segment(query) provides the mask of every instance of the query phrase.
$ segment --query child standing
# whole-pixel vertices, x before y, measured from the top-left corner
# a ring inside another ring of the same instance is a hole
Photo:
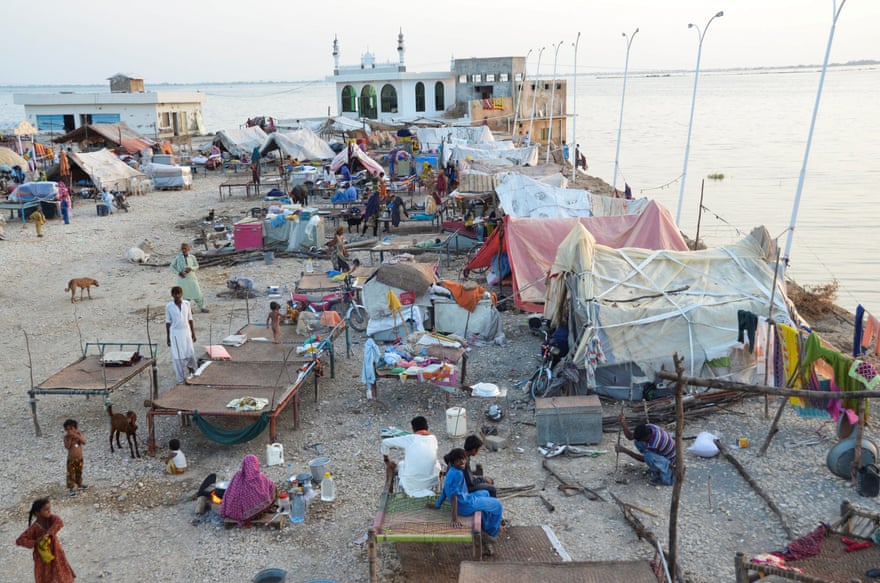
[[[16,540],[16,545],[27,548],[33,549],[34,571],[35,582],[51,581],[57,583],[73,583],[75,579],[75,574],[67,560],[65,553],[57,536],[64,523],[59,516],[52,514],[51,504],[48,498],[40,498],[32,503],[28,519],[28,527]]]
[[[87,489],[87,486],[83,485],[82,480],[83,464],[84,466],[82,446],[87,442],[78,428],[77,420],[67,419],[63,425],[65,432],[63,441],[68,453],[66,472],[66,484],[69,491],[69,496],[75,496],[76,489],[83,490]]]
[[[267,318],[266,325],[267,328],[272,328],[274,343],[280,343],[281,335],[281,325],[282,315],[280,311],[280,306],[277,302],[273,301],[270,304],[270,312]]]
[[[166,464],[166,474],[173,475],[186,473],[187,467],[187,460],[180,448],[180,441],[177,439],[171,439],[169,442],[169,452],[165,458]]]
[[[47,221],[45,216],[41,210],[37,210],[29,215],[28,220],[34,223],[37,237],[43,237],[43,226]]]

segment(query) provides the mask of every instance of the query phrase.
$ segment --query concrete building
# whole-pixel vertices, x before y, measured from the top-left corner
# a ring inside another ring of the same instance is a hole
[[[143,135],[159,139],[181,136],[202,135],[206,133],[201,109],[207,97],[201,92],[145,92],[143,79],[118,74],[110,78],[110,93],[80,93],[72,92],[29,94],[14,94],[14,103],[24,105],[26,119],[42,132],[67,133],[87,124],[124,122]]]
[[[398,123],[424,117],[437,119],[443,117],[459,120],[469,118],[472,124],[486,124],[491,130],[515,136],[528,131],[528,124],[532,125],[531,143],[545,143],[550,133],[551,100],[553,121],[552,141],[559,145],[566,135],[566,83],[562,80],[538,80],[524,83],[526,62],[525,57],[502,57],[451,59],[449,71],[418,73],[406,71],[404,37],[401,30],[397,40],[398,62],[379,64],[371,52],[364,53],[358,65],[340,66],[339,38],[334,38],[332,55],[334,60],[333,75],[326,79],[336,84],[337,114],[355,119],[363,118],[391,123]]]

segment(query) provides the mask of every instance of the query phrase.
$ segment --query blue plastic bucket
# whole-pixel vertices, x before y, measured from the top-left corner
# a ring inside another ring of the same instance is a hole
[[[259,571],[254,577],[251,583],[284,583],[286,579],[286,571],[282,569],[273,568],[270,568]]]

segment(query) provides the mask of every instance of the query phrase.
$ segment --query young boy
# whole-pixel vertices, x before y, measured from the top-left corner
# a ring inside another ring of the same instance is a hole
[[[280,327],[282,316],[280,309],[281,305],[274,301],[269,304],[270,312],[267,318],[266,325],[267,328],[271,328],[273,335],[274,343],[280,343],[281,335],[281,327]]]
[[[474,475],[470,466],[471,458],[475,457],[478,453],[483,444],[482,440],[476,435],[471,435],[466,438],[464,445],[464,449],[467,455],[467,459],[464,471],[466,484],[469,492],[474,492],[480,490],[486,490],[494,499],[496,496],[496,488],[492,479],[482,475]],[[478,463],[476,468],[481,469]]]
[[[186,472],[187,467],[187,463],[185,455],[180,449],[180,441],[177,439],[171,439],[169,442],[169,452],[165,458],[166,464],[166,474],[171,475],[182,474]]]
[[[72,419],[67,419],[63,425],[65,432],[63,440],[64,445],[68,452],[66,471],[66,484],[69,491],[69,496],[74,497],[77,489],[86,491],[87,487],[82,483],[83,459],[82,446],[87,442],[79,430],[77,421]]]
[[[464,469],[467,463],[467,455],[464,449],[457,448],[450,451],[445,458],[449,466],[441,494],[433,507],[440,510],[444,500],[449,499],[451,506],[451,526],[458,529],[462,526],[458,516],[471,516],[477,511],[481,511],[482,515],[483,534],[483,551],[485,555],[494,555],[494,539],[501,530],[503,509],[502,503],[496,499],[489,496],[488,492],[484,491],[468,492],[464,477]]]

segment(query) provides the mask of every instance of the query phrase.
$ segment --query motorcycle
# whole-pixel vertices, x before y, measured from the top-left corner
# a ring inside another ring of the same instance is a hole
[[[307,309],[315,313],[332,309],[339,311],[343,315],[346,322],[350,324],[353,329],[359,332],[365,332],[369,315],[364,306],[357,303],[357,289],[352,285],[352,276],[348,275],[343,279],[343,289],[319,296],[304,294],[292,293],[287,305],[300,311]]]

